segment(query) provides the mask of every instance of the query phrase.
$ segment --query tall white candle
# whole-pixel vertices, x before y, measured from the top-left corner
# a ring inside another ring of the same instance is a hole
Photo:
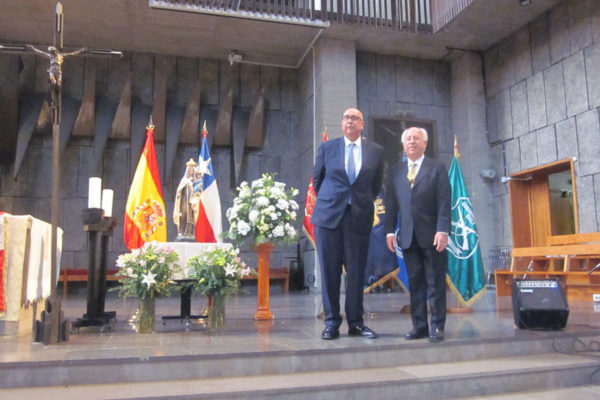
[[[103,189],[102,192],[102,208],[104,211],[104,217],[112,217],[113,201],[114,192],[110,189]]]
[[[89,180],[88,203],[88,208],[101,208],[101,190],[102,182],[101,178],[97,177],[90,177]]]

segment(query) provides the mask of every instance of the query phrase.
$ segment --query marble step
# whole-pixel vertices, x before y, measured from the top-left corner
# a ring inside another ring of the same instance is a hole
[[[46,400],[75,398],[98,399],[137,399],[141,398],[168,399],[188,398],[201,399],[282,399],[297,400],[310,398],[327,400],[372,398],[447,399],[474,396],[501,395],[510,396],[535,390],[543,390],[571,388],[592,384],[593,375],[600,365],[594,354],[573,354],[547,353],[543,354],[494,358],[466,361],[400,365],[396,366],[267,375],[143,382],[79,385],[0,389],[0,398],[42,398]]]
[[[516,356],[552,354],[556,351],[567,353],[584,350],[588,344],[600,340],[596,332],[575,334],[559,332],[540,332],[536,335],[522,338],[487,338],[463,340],[449,340],[436,344],[431,344],[425,340],[413,341],[395,345],[385,344],[377,346],[376,341],[353,339],[351,347],[242,352],[226,354],[198,354],[189,349],[190,353],[183,355],[164,355],[154,349],[150,354],[141,352],[136,356],[118,349],[110,357],[104,353],[95,358],[93,352],[86,353],[86,358],[37,361],[0,362],[0,387],[7,388],[116,383],[123,383],[249,377],[264,375],[277,375],[352,370],[359,368],[396,368],[439,363],[486,360]]]
[[[562,399],[585,400],[595,400],[600,399],[600,385],[584,385],[560,389],[542,390],[538,390],[516,393],[493,395],[464,397],[452,399],[453,400],[555,400]]]

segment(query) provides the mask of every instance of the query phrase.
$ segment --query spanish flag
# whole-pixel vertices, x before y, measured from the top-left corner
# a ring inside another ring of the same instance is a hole
[[[166,215],[156,157],[153,137],[154,128],[151,118],[146,133],[146,140],[141,158],[136,169],[127,200],[124,222],[124,240],[126,245],[130,250],[142,247],[145,242],[153,241],[166,242],[167,236]]]

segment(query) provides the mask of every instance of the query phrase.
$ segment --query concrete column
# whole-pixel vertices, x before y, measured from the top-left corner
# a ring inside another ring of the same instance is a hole
[[[487,137],[487,133],[484,85],[482,69],[482,60],[479,54],[468,52],[460,52],[455,55],[451,62],[451,103],[452,131],[457,137],[461,156],[459,160],[461,168],[474,210],[480,240],[483,262],[487,267],[489,250],[494,246],[494,227],[491,180],[480,177],[480,171],[493,169]],[[496,175],[495,179],[499,179],[503,171],[495,171]]]
[[[342,136],[341,123],[341,117],[346,108],[357,107],[356,68],[356,51],[355,42],[335,39],[321,38],[316,44],[314,49],[315,103],[315,155],[321,138],[320,133],[325,122],[327,125],[330,139]]]
[[[322,139],[321,134],[324,122],[327,126],[329,139],[340,137],[344,134],[341,129],[341,117],[346,109],[352,107],[357,107],[356,49],[355,42],[335,39],[321,38],[314,46],[313,74],[314,80],[314,101],[313,160]],[[305,271],[312,270],[315,276],[315,287],[321,287],[319,268],[315,251],[314,260],[305,259]]]

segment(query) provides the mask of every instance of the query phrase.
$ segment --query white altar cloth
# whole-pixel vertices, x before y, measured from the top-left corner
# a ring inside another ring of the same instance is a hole
[[[204,252],[213,250],[217,248],[227,249],[234,247],[229,243],[212,243],[178,242],[165,242],[156,244],[160,247],[167,247],[172,249],[179,255],[180,264],[182,267],[182,272],[174,276],[175,281],[176,280],[186,279],[191,271],[187,269],[185,264],[190,257],[198,255]]]
[[[6,313],[0,317],[0,321],[18,321],[21,309],[36,301],[44,299],[51,294],[51,224],[40,220],[29,215],[17,216],[2,214],[0,218],[0,226],[4,240],[5,255],[4,260],[4,293],[6,304]],[[62,229],[58,228],[58,241],[57,262],[60,266],[60,257],[62,246]],[[56,273],[60,273],[58,267]]]

